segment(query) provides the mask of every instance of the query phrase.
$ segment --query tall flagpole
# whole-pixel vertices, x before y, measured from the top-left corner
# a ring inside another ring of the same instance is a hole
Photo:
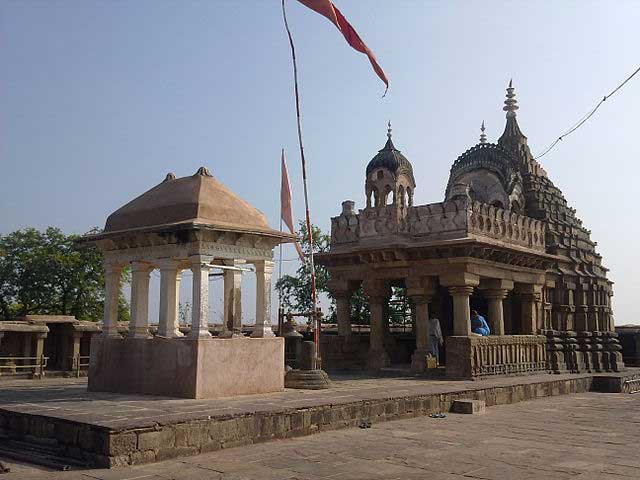
[[[282,290],[278,288],[278,335],[282,335]],[[282,242],[279,245],[279,259],[278,284],[282,278]],[[282,199],[280,202],[280,215],[279,230],[282,231],[283,229],[283,220]],[[281,163],[281,182],[283,173]],[[282,159],[284,156],[284,147],[282,150]]]
[[[310,250],[309,261],[311,272],[312,318],[315,320],[314,341],[316,345],[316,354],[318,363],[317,368],[321,368],[320,361],[320,333],[321,321],[320,316],[316,314],[317,310],[316,278],[313,248],[312,227],[310,218],[306,169],[306,164],[303,145],[301,127],[300,103],[299,96],[297,65],[294,44],[287,20],[285,6],[285,0],[281,0],[283,18],[290,45],[292,58],[294,79],[294,85],[298,140],[302,166],[303,184],[306,215],[306,224]]]

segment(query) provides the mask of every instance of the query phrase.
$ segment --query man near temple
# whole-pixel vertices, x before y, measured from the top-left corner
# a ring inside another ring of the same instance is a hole
[[[472,310],[471,315],[471,325],[472,333],[483,336],[487,336],[490,335],[490,330],[489,326],[484,317],[478,314],[477,310]]]
[[[440,348],[443,344],[443,337],[439,320],[432,311],[429,316],[428,325],[428,332],[427,352],[432,354],[435,359],[439,364],[439,354]]]

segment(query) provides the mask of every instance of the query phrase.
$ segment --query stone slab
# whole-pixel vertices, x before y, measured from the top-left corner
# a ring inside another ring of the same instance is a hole
[[[333,376],[331,389],[310,391],[294,390],[267,394],[214,399],[180,399],[157,396],[129,395],[86,391],[86,383],[77,379],[62,379],[4,382],[0,394],[0,434],[14,439],[45,444],[60,454],[97,466],[110,467],[153,462],[211,451],[357,426],[364,421],[374,424],[386,421],[417,417],[450,410],[454,401],[462,399],[483,400],[487,406],[502,405],[545,397],[586,392],[591,388],[592,378],[591,374],[546,375],[500,378],[481,381],[439,381],[413,377],[399,378],[374,378],[363,376]]]
[[[451,410],[453,413],[466,414],[481,414],[485,413],[486,409],[486,402],[482,400],[459,399],[453,401]]]
[[[278,337],[268,338],[201,339],[131,338],[116,338],[94,337],[92,340],[88,390],[94,392],[108,392],[132,394],[158,395],[197,399],[277,392],[284,390],[284,340]]]

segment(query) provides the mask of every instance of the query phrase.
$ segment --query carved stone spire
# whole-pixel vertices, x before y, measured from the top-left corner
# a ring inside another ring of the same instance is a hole
[[[516,116],[516,111],[520,108],[517,104],[516,96],[514,92],[515,88],[512,85],[512,79],[511,79],[507,88],[506,100],[504,101],[505,105],[502,109],[507,112],[506,115],[507,118]]]
[[[506,90],[507,91],[503,109],[506,113],[506,119],[507,119],[504,132],[497,142],[501,145],[513,148],[518,151],[520,145],[527,145],[527,138],[520,129],[516,119],[516,112],[519,108],[514,91],[512,80],[510,80],[509,85]]]
[[[486,143],[485,125],[484,120],[482,122],[481,129],[481,133],[479,141],[482,144]]]
[[[387,141],[385,145],[381,151],[383,151],[396,150],[396,149],[392,141],[392,132],[391,123],[389,119],[388,123],[387,134]]]

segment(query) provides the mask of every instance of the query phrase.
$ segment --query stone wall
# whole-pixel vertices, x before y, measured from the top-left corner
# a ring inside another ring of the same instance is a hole
[[[622,346],[622,352],[625,365],[634,366],[640,366],[640,326],[636,325],[632,325],[628,326],[624,326],[616,327],[616,332]]]
[[[331,371],[361,371],[366,369],[368,356],[369,344],[369,335],[363,335],[353,334],[348,336],[329,335],[325,334],[321,336],[321,350],[322,366],[324,370]]]
[[[113,467],[140,464],[273,440],[308,435],[320,432],[358,426],[364,421],[374,423],[423,416],[432,413],[450,411],[453,401],[460,399],[484,400],[487,406],[502,405],[551,396],[590,391],[593,380],[592,376],[576,376],[568,379],[547,379],[500,386],[494,386],[452,392],[403,396],[394,396],[391,391],[388,398],[374,398],[349,402],[338,402],[308,407],[283,409],[275,412],[249,412],[177,423],[163,423],[152,427],[118,430],[72,422],[57,418],[25,414],[0,410],[0,434],[11,438],[40,444],[56,450],[59,455],[80,460],[96,467]]]

